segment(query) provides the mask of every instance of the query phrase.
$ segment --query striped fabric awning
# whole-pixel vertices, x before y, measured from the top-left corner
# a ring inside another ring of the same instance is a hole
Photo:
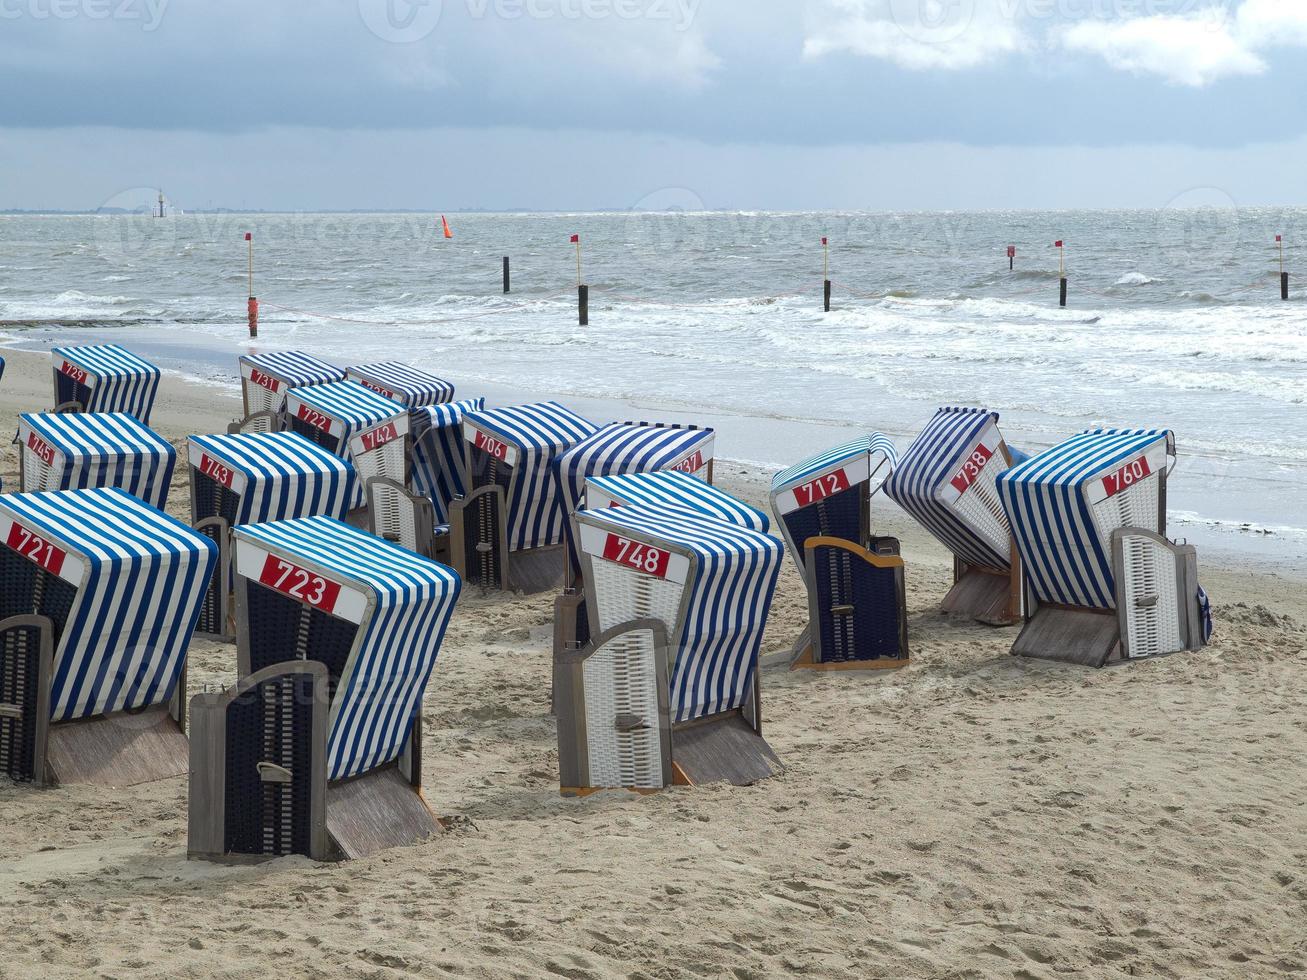
[[[347,442],[354,433],[406,414],[402,406],[396,402],[367,389],[354,381],[335,381],[292,390],[287,397],[287,412],[293,418],[298,418]]]
[[[452,383],[401,362],[387,361],[352,366],[347,369],[347,377],[384,397],[394,400],[411,409],[450,402],[454,396],[455,389]]]
[[[0,496],[0,544],[4,545],[5,604],[27,601],[26,608],[5,608],[4,615],[29,614],[36,611],[34,570],[38,566],[62,582],[71,594],[71,605],[52,609],[50,584],[40,611],[56,619],[56,653],[52,672],[51,719],[57,722],[164,703],[170,698],[179,679],[206,587],[218,559],[217,544],[119,488],[90,489]],[[25,590],[33,595],[29,601],[17,597]]]
[[[601,510],[583,510],[576,513],[581,549],[597,563],[615,563],[620,569],[655,564],[651,577],[683,585],[686,590],[678,622],[664,621],[676,658],[670,681],[670,705],[675,721],[686,721],[742,707],[748,695],[783,555],[783,545],[771,536],[698,515],[633,504]],[[627,533],[643,536],[655,550],[644,549],[639,563],[631,563],[621,544],[630,544]],[[598,590],[621,587],[598,580],[593,585],[599,600],[601,629],[616,625],[602,622],[605,600]]]
[[[570,516],[583,505],[587,478],[592,476],[677,470],[696,475],[707,472],[706,467],[713,457],[714,431],[710,428],[676,428],[644,423],[612,423],[603,427],[557,457],[552,464],[564,513],[565,528],[570,542]]]
[[[762,511],[748,505],[722,490],[678,470],[661,472],[589,477],[587,481],[585,507],[592,509],[629,505],[644,505],[652,509],[687,512],[716,519],[765,534],[770,531],[770,518]]]
[[[970,565],[1006,570],[1012,565],[1006,523],[996,499],[992,504],[1000,511],[994,515],[987,500],[978,501],[978,510],[967,513],[968,490],[984,491],[984,485],[967,466],[972,459],[984,458],[981,467],[998,453],[1002,437],[998,429],[998,413],[976,408],[941,408],[904,453],[883,486],[885,492],[957,556]],[[1006,464],[1001,457],[992,464],[1000,468]]]
[[[201,473],[237,494],[240,499],[232,525],[282,520],[315,515],[343,517],[355,498],[356,475],[352,465],[294,432],[217,435],[193,435],[188,440],[189,462]]]
[[[449,508],[455,498],[466,494],[468,487],[462,430],[463,415],[484,409],[484,397],[440,404],[424,406],[413,410],[413,425],[414,447],[412,461],[412,488],[414,492],[430,498],[434,506],[437,526],[449,523]]]
[[[237,573],[274,587],[279,553],[325,583],[315,608],[361,627],[343,669],[330,707],[328,745],[328,778],[335,780],[357,775],[398,758],[410,733],[462,583],[457,574],[442,565],[326,516],[245,526],[235,530]]]
[[[472,445],[474,465],[470,477],[473,489],[481,486],[478,462],[488,464],[492,460],[509,467],[506,489],[508,513],[507,528],[510,552],[559,544],[563,541],[564,514],[551,464],[555,458],[597,431],[595,425],[555,401],[465,413],[463,423],[464,439]]]
[[[866,460],[870,465],[868,470],[872,479],[883,470],[885,478],[898,462],[897,452],[891,440],[882,433],[872,432],[822,452],[818,453],[783,470],[774,476],[771,483],[771,493],[774,500],[779,494],[819,479],[853,464]],[[881,487],[878,482],[873,488],[873,493]]]
[[[282,395],[290,388],[315,385],[345,379],[345,371],[338,367],[304,352],[296,351],[272,351],[264,353],[241,355],[239,359],[242,377]],[[258,371],[259,377],[253,375]]]
[[[176,452],[170,444],[131,415],[124,413],[90,413],[44,414],[31,413],[19,415],[18,439],[24,458],[24,491],[76,489],[116,485],[161,510],[165,506],[176,459]]]
[[[51,353],[55,371],[73,385],[85,387],[89,392],[84,412],[127,412],[148,425],[161,374],[158,368],[118,344],[54,347]]]
[[[1163,534],[1159,521],[1161,479],[1175,448],[1171,431],[1157,429],[1105,430],[1085,431],[1013,467],[1000,477],[998,489],[1032,589],[1038,601],[1104,609],[1115,608],[1114,580],[1111,569],[1111,532],[1127,524]]]

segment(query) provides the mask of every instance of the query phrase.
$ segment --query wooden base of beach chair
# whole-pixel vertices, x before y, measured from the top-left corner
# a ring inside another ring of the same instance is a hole
[[[413,844],[442,832],[442,827],[422,796],[394,766],[388,766],[352,779],[328,785],[326,796],[326,827],[335,858],[356,859],[393,847]]]
[[[910,657],[897,658],[881,658],[869,660],[828,663],[814,663],[812,649],[810,643],[790,664],[790,670],[842,671],[859,670],[893,670],[909,665]]]
[[[46,763],[49,782],[64,784],[90,784],[120,788],[185,775],[189,770],[189,743],[179,724],[171,715],[167,706],[157,706],[146,710],[51,725],[49,729]]]
[[[565,558],[562,546],[551,546],[510,553],[507,562],[507,589],[511,591],[532,595],[547,591],[556,591],[563,585]]]
[[[967,566],[959,561],[955,561],[955,582],[940,606],[942,610],[949,613],[967,616],[987,625],[1000,626],[1016,625],[1021,620],[1020,597],[1021,588],[1019,566],[1011,572],[1001,570]]]
[[[1072,663],[1100,668],[1120,656],[1120,631],[1116,611],[1061,607],[1045,605],[1039,608],[1024,626],[1011,651],[1013,655]]]
[[[724,781],[736,785],[749,785],[783,772],[783,766],[769,745],[739,711],[676,726],[672,730],[673,785],[695,785]]]

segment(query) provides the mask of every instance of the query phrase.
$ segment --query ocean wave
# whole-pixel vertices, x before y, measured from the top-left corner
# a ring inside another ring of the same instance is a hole
[[[1152,284],[1159,281],[1140,272],[1131,272],[1123,275],[1115,281],[1114,286],[1140,286]]]

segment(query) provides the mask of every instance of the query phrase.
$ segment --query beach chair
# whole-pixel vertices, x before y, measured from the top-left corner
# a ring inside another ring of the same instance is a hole
[[[477,398],[410,409],[411,438],[408,483],[386,477],[371,477],[365,485],[368,507],[369,531],[408,549],[446,563],[450,563],[450,513],[453,502],[468,492],[462,423],[464,413],[484,409],[484,399]]]
[[[339,368],[301,351],[274,351],[266,353],[243,355],[239,358],[244,412],[243,418],[229,427],[231,433],[245,433],[275,431],[282,427],[286,395],[293,389],[343,380],[346,372]]]
[[[505,408],[468,412],[463,417],[468,494],[451,505],[450,553],[453,565],[467,582],[531,594],[560,587],[564,573],[564,513],[551,463],[554,459],[596,432],[597,426],[557,403],[550,401]]]
[[[18,427],[20,490],[30,492],[117,486],[161,510],[165,507],[176,460],[176,450],[165,440],[128,413],[91,413],[49,414],[20,414]]]
[[[188,441],[192,527],[215,542],[220,550],[220,561],[209,581],[196,633],[222,639],[234,637],[231,596],[230,529],[236,526],[320,515],[344,518],[355,498],[357,478],[351,464],[292,431],[261,433],[191,436]]]
[[[383,396],[413,410],[428,406],[452,402],[456,390],[453,384],[419,369],[400,362],[388,361],[351,366],[346,369],[346,377]]]
[[[186,652],[199,611],[206,582],[219,557],[212,542],[121,489],[110,487],[0,496],[0,769],[14,779],[42,784],[85,783],[122,787],[186,773],[188,754],[184,721]]]
[[[758,670],[759,649],[782,557],[782,544],[771,536],[685,511],[670,511],[645,504],[579,511],[572,517],[582,563],[591,639],[583,648],[559,651],[553,662],[558,723],[561,790],[570,796],[610,787],[649,791],[675,784],[695,784],[723,780],[742,786],[778,773],[782,766],[762,737]]]
[[[383,478],[406,484],[408,479],[410,416],[404,407],[352,381],[339,381],[295,389],[288,393],[286,403],[287,427],[336,455],[353,463],[359,478],[352,507],[365,505],[365,486],[370,479]]]
[[[1166,539],[1166,482],[1175,458],[1174,436],[1169,430],[1098,429],[1086,431],[1012,468],[999,479],[998,490],[1023,560],[1027,590],[1027,620],[1011,651],[1017,655],[1065,661],[1092,666],[1198,648],[1206,640],[1200,609],[1206,603],[1197,582],[1196,553],[1192,547],[1175,545]]]
[[[55,412],[126,412],[148,426],[161,375],[158,368],[118,345],[63,346],[52,349]]]
[[[450,569],[331,518],[312,517],[234,529],[238,623],[238,683],[231,690],[197,695],[191,706],[192,744],[188,852],[191,857],[222,861],[261,860],[287,854],[302,854],[318,860],[362,857],[388,847],[412,843],[441,830],[421,794],[421,705],[461,584]]]
[[[871,527],[871,501],[897,460],[893,443],[883,434],[873,433],[815,455],[775,475],[771,487],[771,502],[789,551],[806,585],[811,618],[794,645],[792,667],[815,669],[870,669],[899,667],[908,664],[907,611],[903,564],[897,539],[873,535]]]
[[[882,487],[886,493],[952,552],[954,559],[954,584],[942,603],[942,610],[970,616],[990,625],[1011,625],[1021,620],[1021,584],[1020,565],[1008,522],[996,493],[997,476],[1015,462],[1013,452],[1006,444],[998,426],[998,413],[972,408],[942,408],[900,458]]]
[[[767,515],[697,477],[681,470],[664,470],[651,472],[587,476],[583,502],[585,509],[597,510],[626,505],[643,505],[667,513],[681,512],[714,519],[765,534],[771,529]],[[589,641],[589,621],[578,563],[577,574],[555,602],[554,652],[577,648]]]

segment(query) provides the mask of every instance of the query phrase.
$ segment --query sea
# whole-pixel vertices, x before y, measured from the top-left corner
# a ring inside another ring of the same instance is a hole
[[[1008,442],[1033,453],[1091,425],[1169,427],[1180,452],[1170,483],[1171,535],[1290,574],[1307,570],[1307,251],[1307,209],[1167,209],[1147,211],[739,212],[462,213],[446,215],[454,236],[446,239],[434,214],[193,213],[0,216],[0,346],[43,350],[60,343],[119,342],[200,385],[237,387],[236,355],[249,351],[301,348],[338,364],[400,359],[452,380],[461,396],[484,394],[493,405],[555,397],[599,422],[630,418],[700,422],[718,428],[718,456],[775,470],[860,431],[884,431],[903,449],[940,405],[975,405],[997,410]],[[253,243],[253,290],[262,305],[258,340],[248,338],[245,301],[250,288],[246,232]],[[590,288],[588,326],[577,323],[578,250],[570,237],[579,236],[580,277]],[[1288,302],[1280,300],[1281,255],[1292,282]],[[502,257],[511,261],[511,292],[502,291]],[[822,281],[832,280],[832,310],[823,312]],[[1060,274],[1068,278],[1068,306],[1058,304]]]

